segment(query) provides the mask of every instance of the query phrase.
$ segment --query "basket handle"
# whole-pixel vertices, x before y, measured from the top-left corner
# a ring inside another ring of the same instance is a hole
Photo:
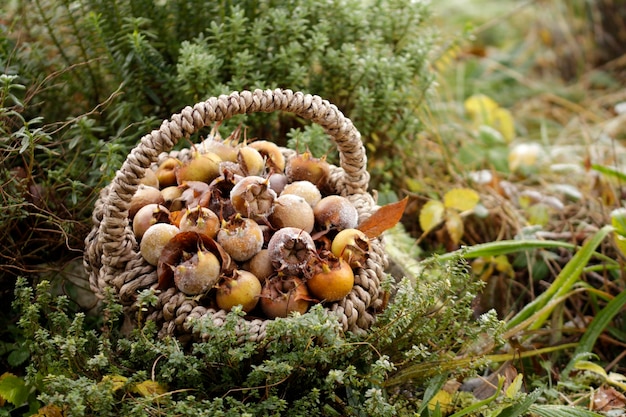
[[[229,95],[221,95],[196,104],[192,107],[187,106],[181,112],[162,122],[161,127],[142,137],[140,142],[130,153],[111,183],[100,227],[100,235],[104,256],[112,262],[121,261],[128,249],[125,244],[134,243],[134,238],[129,236],[128,213],[130,202],[146,169],[158,160],[159,154],[170,151],[181,138],[187,137],[204,127],[212,123],[228,119],[235,115],[252,113],[281,111],[290,112],[320,125],[336,144],[339,152],[340,164],[345,173],[343,186],[352,194],[366,193],[369,181],[366,153],[358,131],[350,120],[334,105],[318,96],[287,90],[277,89],[234,92]]]

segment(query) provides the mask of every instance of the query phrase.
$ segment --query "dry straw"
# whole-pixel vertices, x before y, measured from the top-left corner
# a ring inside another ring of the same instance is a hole
[[[320,125],[336,144],[340,158],[340,166],[331,166],[330,183],[336,194],[349,198],[356,207],[361,222],[379,208],[368,191],[369,175],[366,168],[367,157],[359,133],[350,120],[341,113],[336,106],[318,96],[278,89],[235,92],[229,95],[214,97],[183,110],[162,123],[161,127],[144,136],[131,152],[111,183],[103,189],[94,209],[93,218],[94,226],[86,241],[84,263],[89,274],[92,289],[101,296],[108,287],[113,290],[125,308],[126,317],[132,322],[137,314],[137,296],[140,291],[156,287],[158,281],[155,267],[147,263],[139,253],[139,247],[127,218],[130,201],[146,169],[170,155],[188,159],[189,150],[171,151],[178,141],[189,137],[200,129],[240,114],[281,111],[290,112]],[[344,300],[325,305],[326,309],[336,315],[345,331],[364,332],[374,323],[376,314],[383,308],[385,293],[380,287],[387,261],[381,239],[372,240],[370,256],[364,266],[356,271],[354,288]],[[218,326],[224,322],[226,312],[205,307],[193,298],[186,296],[174,287],[156,294],[159,301],[143,316],[157,322],[160,328],[160,336],[172,335],[186,340],[202,336],[193,334],[189,319],[208,317]],[[240,338],[255,340],[263,339],[268,320],[258,319],[242,320],[237,331]],[[285,149],[284,154],[290,158],[295,152]]]

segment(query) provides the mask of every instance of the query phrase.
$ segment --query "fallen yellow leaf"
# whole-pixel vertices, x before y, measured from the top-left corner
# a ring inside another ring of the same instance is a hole
[[[428,404],[429,411],[434,411],[438,403],[439,404],[439,408],[443,415],[446,415],[451,412],[453,408],[452,405],[453,396],[448,392],[444,390],[441,390],[435,394]]]
[[[464,226],[463,221],[460,215],[456,212],[452,212],[447,216],[446,223],[446,227],[449,235],[452,241],[456,245],[458,245],[463,235],[464,231]]]
[[[139,394],[144,397],[154,396],[163,394],[167,391],[166,387],[153,380],[147,380],[133,386],[133,391]]]
[[[467,188],[456,188],[449,191],[444,195],[443,199],[443,203],[446,208],[451,208],[463,212],[463,211],[472,210],[476,206],[480,199],[479,194],[475,191],[471,189]]]
[[[478,94],[472,96],[465,100],[464,105],[466,111],[471,120],[473,121],[476,126],[485,125],[493,126],[494,118],[494,112],[499,106],[493,99],[483,94]]]
[[[493,112],[493,127],[501,133],[507,143],[511,142],[515,136],[515,129],[513,116],[509,110],[498,107]]]
[[[431,200],[424,205],[421,210],[419,216],[419,223],[425,235],[427,233],[442,222],[444,214],[445,208],[443,204],[439,201],[435,200]]]

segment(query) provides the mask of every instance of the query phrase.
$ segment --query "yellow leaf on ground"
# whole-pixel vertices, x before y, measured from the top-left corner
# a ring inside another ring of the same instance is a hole
[[[493,263],[495,264],[496,268],[497,271],[505,273],[512,278],[514,277],[514,272],[513,268],[506,255],[500,255],[493,258]]]
[[[494,100],[487,96],[482,94],[478,94],[472,96],[465,100],[464,105],[466,111],[468,115],[473,122],[477,126],[485,124],[493,127],[494,117],[494,111],[500,107]]]
[[[608,376],[604,368],[599,365],[589,361],[583,360],[579,360],[581,361],[576,362],[574,368],[580,370],[586,370],[592,372],[601,376],[605,381]]]
[[[63,417],[64,415],[63,411],[57,406],[55,405],[48,405],[41,407],[33,417]]]
[[[442,222],[445,209],[444,205],[439,201],[435,200],[431,200],[424,205],[421,210],[419,216],[419,223],[422,230],[424,234],[428,233],[432,229]]]
[[[460,215],[455,212],[451,212],[447,217],[445,224],[449,235],[452,241],[456,245],[458,245],[463,235],[464,231],[464,226],[463,221]]]
[[[420,192],[425,189],[423,182],[420,181],[412,178],[405,178],[405,183],[409,191],[416,193]]]
[[[507,143],[512,141],[515,136],[515,129],[513,116],[509,110],[502,108],[496,108],[493,113],[493,127],[501,133]]]
[[[111,391],[114,392],[120,389],[126,384],[128,379],[126,377],[118,375],[104,375],[100,383],[101,384],[111,383]]]
[[[451,412],[453,408],[452,403],[453,398],[452,394],[444,390],[440,390],[440,391],[436,393],[428,403],[428,408],[432,411],[436,410],[437,403],[439,406],[439,408],[443,415],[446,415]]]
[[[618,373],[612,373],[607,374],[603,367],[590,361],[581,360],[575,363],[575,369],[589,371],[598,375],[606,382],[612,385],[616,386],[625,391],[626,391],[626,383],[623,382],[626,381],[626,376]]]
[[[449,191],[444,195],[443,199],[443,203],[446,208],[450,208],[455,209],[462,212],[464,211],[471,210],[477,205],[480,199],[479,194],[475,191],[471,189],[467,188],[457,188]]]
[[[523,379],[523,374],[517,374],[516,376],[510,384],[505,390],[505,394],[509,399],[513,399],[520,391],[522,387]]]
[[[164,386],[155,381],[147,380],[137,384],[133,388],[133,392],[136,392],[142,396],[146,397],[164,394],[168,390]]]
[[[550,220],[550,208],[546,205],[542,203],[538,203],[532,205],[526,209],[528,216],[528,223],[532,225],[537,225],[544,226],[548,224]]]

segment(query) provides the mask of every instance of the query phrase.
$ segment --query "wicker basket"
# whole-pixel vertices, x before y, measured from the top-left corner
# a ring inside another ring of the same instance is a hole
[[[290,112],[322,126],[338,147],[341,167],[331,166],[330,183],[336,194],[346,196],[356,207],[361,221],[367,218],[378,208],[373,198],[367,191],[369,175],[366,169],[366,155],[359,133],[351,122],[336,107],[320,97],[287,90],[257,90],[238,92],[211,98],[192,107],[187,107],[162,123],[161,127],[144,136],[131,152],[111,183],[102,190],[93,213],[94,226],[86,241],[84,263],[90,277],[90,284],[96,294],[103,295],[106,289],[112,289],[125,308],[125,316],[132,321],[137,314],[137,296],[140,291],[158,286],[156,268],[145,261],[139,252],[139,247],[127,218],[130,201],[147,168],[169,156],[175,156],[184,160],[190,154],[189,149],[170,151],[181,138],[187,138],[202,128],[239,114],[281,111]],[[324,305],[326,309],[336,315],[345,331],[364,332],[374,323],[376,313],[382,309],[384,296],[381,284],[387,260],[381,240],[377,238],[372,241],[370,255],[364,266],[356,270],[354,288],[344,300]],[[224,322],[226,312],[205,307],[173,287],[158,294],[158,304],[142,315],[160,325],[160,336],[170,335],[189,340],[200,336],[193,333],[189,318],[209,317],[218,326]],[[266,324],[271,320],[253,319],[242,319],[237,331],[240,338],[259,340],[265,337]],[[293,156],[294,152],[284,149],[287,158]]]

